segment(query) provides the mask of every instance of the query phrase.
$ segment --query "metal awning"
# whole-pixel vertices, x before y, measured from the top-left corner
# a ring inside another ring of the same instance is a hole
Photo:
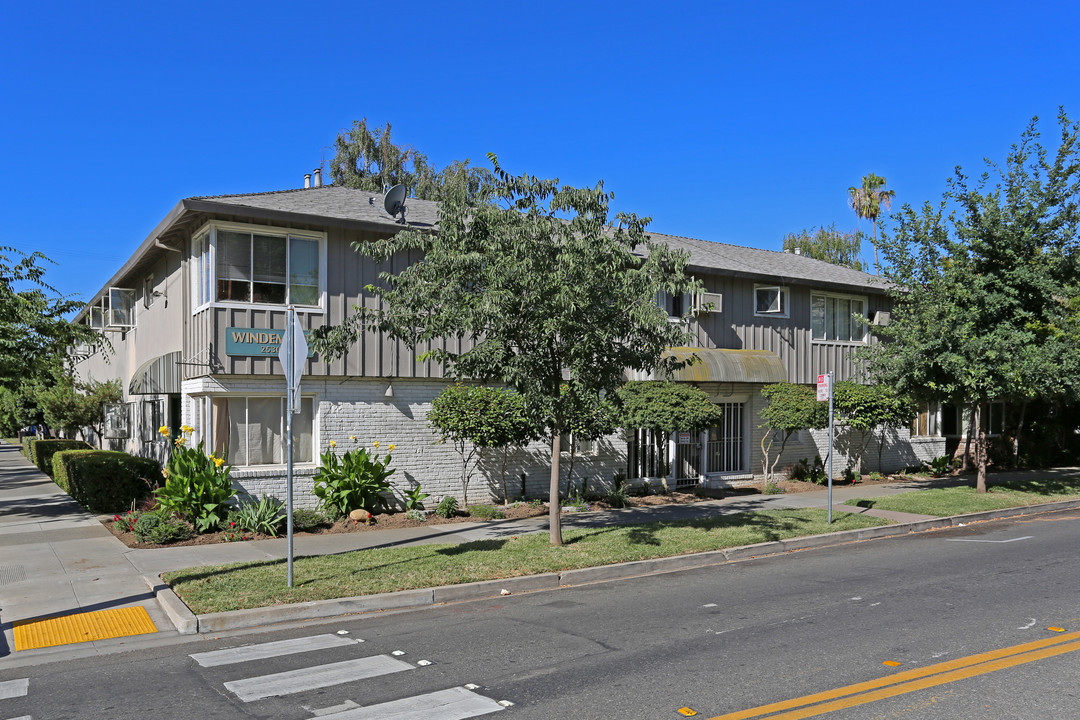
[[[182,351],[174,351],[145,362],[133,373],[128,390],[129,395],[168,394],[179,394],[181,390],[181,380],[180,363],[182,359]]]
[[[694,355],[699,359],[691,365],[685,366],[672,374],[671,380],[685,382],[705,382],[774,383],[787,381],[787,374],[781,360],[775,353],[757,350],[715,349],[687,347],[667,348],[663,357],[673,357],[679,360],[688,360]]]

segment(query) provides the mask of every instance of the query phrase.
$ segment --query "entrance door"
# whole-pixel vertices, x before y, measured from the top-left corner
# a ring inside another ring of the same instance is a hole
[[[701,456],[697,432],[675,432],[676,445],[675,454],[675,471],[676,487],[682,487],[697,484],[700,477],[700,466]]]

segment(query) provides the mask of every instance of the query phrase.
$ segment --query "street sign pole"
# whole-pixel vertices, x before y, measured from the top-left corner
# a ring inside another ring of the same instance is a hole
[[[308,347],[294,307],[289,305],[285,330],[278,356],[286,376],[286,469],[287,553],[287,587],[293,587],[293,549],[294,545],[293,514],[293,415],[300,412],[300,383],[307,358]]]
[[[828,374],[829,416],[829,447],[828,508],[828,524],[832,523],[833,499],[833,453],[834,431],[834,413],[833,373],[831,370]]]

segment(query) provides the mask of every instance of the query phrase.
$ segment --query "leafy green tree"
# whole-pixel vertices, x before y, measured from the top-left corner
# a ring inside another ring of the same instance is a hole
[[[562,388],[563,397],[562,402],[567,409],[567,424],[563,434],[569,438],[568,446],[567,481],[567,495],[573,488],[573,471],[578,449],[581,442],[596,442],[618,429],[612,406],[606,399],[593,394],[576,395],[575,390],[566,384]]]
[[[782,456],[787,443],[796,432],[806,429],[820,429],[828,426],[828,403],[817,401],[816,391],[812,386],[783,382],[762,387],[762,394],[769,404],[759,413],[763,422],[762,427],[766,429],[761,441],[762,459],[762,470],[767,482],[773,482],[776,465]],[[780,446],[774,458],[769,458],[778,435],[780,440]]]
[[[865,385],[850,381],[836,382],[834,393],[834,409],[839,422],[858,435],[859,442],[850,449],[854,450],[856,471],[862,473],[865,464],[864,451],[871,436],[878,432],[878,469],[881,470],[883,449],[888,431],[908,426],[916,415],[916,406],[909,400],[897,394],[892,387],[885,385]]]
[[[1080,354],[1077,313],[1071,300],[1077,296],[1077,200],[1080,189],[1080,154],[1077,143],[1080,129],[1060,111],[1061,141],[1053,156],[1040,144],[1036,118],[1031,122],[1001,168],[995,164],[973,185],[959,168],[937,207],[927,202],[919,212],[905,205],[898,215],[895,231],[882,242],[894,305],[890,325],[876,329],[887,341],[862,351],[872,377],[905,395],[966,405],[972,411],[994,401],[1025,402],[1033,398],[1080,398]],[[980,412],[974,412],[978,491],[986,491],[986,435]]]
[[[83,428],[91,428],[100,442],[106,406],[122,401],[122,391],[119,379],[103,382],[78,380],[66,372],[59,370],[47,381],[39,381],[36,385],[35,397],[42,410],[45,423],[50,427],[63,430],[66,436],[72,437]]]
[[[631,381],[618,390],[619,407],[618,416],[621,426],[628,428],[639,428],[652,430],[659,450],[660,444],[669,440],[674,431],[699,431],[719,424],[722,418],[722,408],[711,401],[707,393],[689,384],[666,381]]]
[[[102,336],[85,325],[72,323],[64,319],[82,307],[82,303],[61,295],[45,281],[46,263],[53,263],[44,254],[37,252],[27,254],[11,247],[0,247],[0,387],[13,389],[27,379],[40,376],[61,358],[66,357],[71,349],[81,345],[93,347],[102,342]]]
[[[871,222],[873,233],[873,243],[875,254],[875,273],[880,274],[880,268],[878,252],[878,221],[882,208],[889,210],[895,197],[895,190],[885,190],[886,178],[871,173],[863,177],[861,186],[853,186],[848,189],[849,203],[859,219],[867,219]]]
[[[464,505],[468,505],[467,494],[473,471],[489,449],[499,448],[503,450],[501,480],[502,496],[505,504],[508,497],[505,474],[511,448],[526,445],[535,435],[525,416],[523,399],[518,393],[510,389],[471,385],[455,384],[444,389],[434,400],[427,418],[430,425],[439,431],[443,442],[450,440],[462,461],[461,479]]]
[[[388,239],[359,246],[358,250],[385,259],[396,253],[412,253],[422,258],[396,274],[381,274],[382,285],[370,289],[382,298],[382,310],[360,311],[337,327],[318,330],[313,344],[324,356],[335,357],[350,349],[365,328],[374,327],[415,346],[458,335],[476,343],[458,352],[436,346],[421,355],[442,362],[448,377],[506,384],[520,392],[531,427],[551,438],[550,524],[552,544],[562,545],[559,498],[560,474],[560,436],[576,422],[575,408],[592,407],[622,386],[625,369],[668,372],[682,363],[663,354],[667,347],[685,344],[690,337],[683,326],[671,323],[655,301],[659,290],[673,294],[699,291],[701,286],[686,275],[687,256],[651,241],[645,230],[648,219],[619,213],[617,228],[609,224],[610,195],[600,182],[595,188],[577,188],[526,175],[514,176],[503,170],[491,154],[496,184],[487,192],[475,192],[462,180],[449,184],[441,204],[437,233],[406,229]]]
[[[35,385],[31,382],[24,382],[13,389],[0,386],[0,433],[5,437],[15,437],[21,429],[38,424],[43,421],[42,412],[35,398]]]
[[[866,266],[861,259],[861,250],[863,234],[859,231],[843,232],[839,231],[834,223],[827,227],[823,226],[816,229],[803,230],[785,235],[783,242],[783,251],[791,252],[798,248],[801,254],[815,259],[865,272]]]
[[[468,161],[456,161],[441,170],[431,164],[425,154],[409,146],[399,146],[393,142],[390,122],[383,128],[370,129],[365,118],[354,122],[352,129],[340,131],[335,141],[335,154],[330,171],[333,182],[342,186],[380,193],[389,187],[404,184],[413,197],[426,200],[439,200],[446,185],[462,182],[476,191],[490,183],[491,175],[486,169],[471,166]]]

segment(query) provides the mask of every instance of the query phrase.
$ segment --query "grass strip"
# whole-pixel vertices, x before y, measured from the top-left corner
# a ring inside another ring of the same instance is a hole
[[[839,512],[830,526],[824,509],[787,509],[734,514],[705,519],[569,530],[564,531],[564,546],[551,547],[547,532],[456,544],[437,544],[361,550],[334,555],[301,557],[294,561],[294,588],[285,587],[285,560],[200,567],[166,573],[163,578],[195,613],[200,614],[499,579],[708,551],[797,537],[890,524],[887,520]]]
[[[847,500],[845,504],[862,507],[943,517],[1014,507],[1018,507],[1071,499],[1080,499],[1080,476],[1070,476],[1061,478],[1025,479],[989,485],[986,493],[980,495],[973,486],[963,486],[944,488],[934,488],[882,497]]]

